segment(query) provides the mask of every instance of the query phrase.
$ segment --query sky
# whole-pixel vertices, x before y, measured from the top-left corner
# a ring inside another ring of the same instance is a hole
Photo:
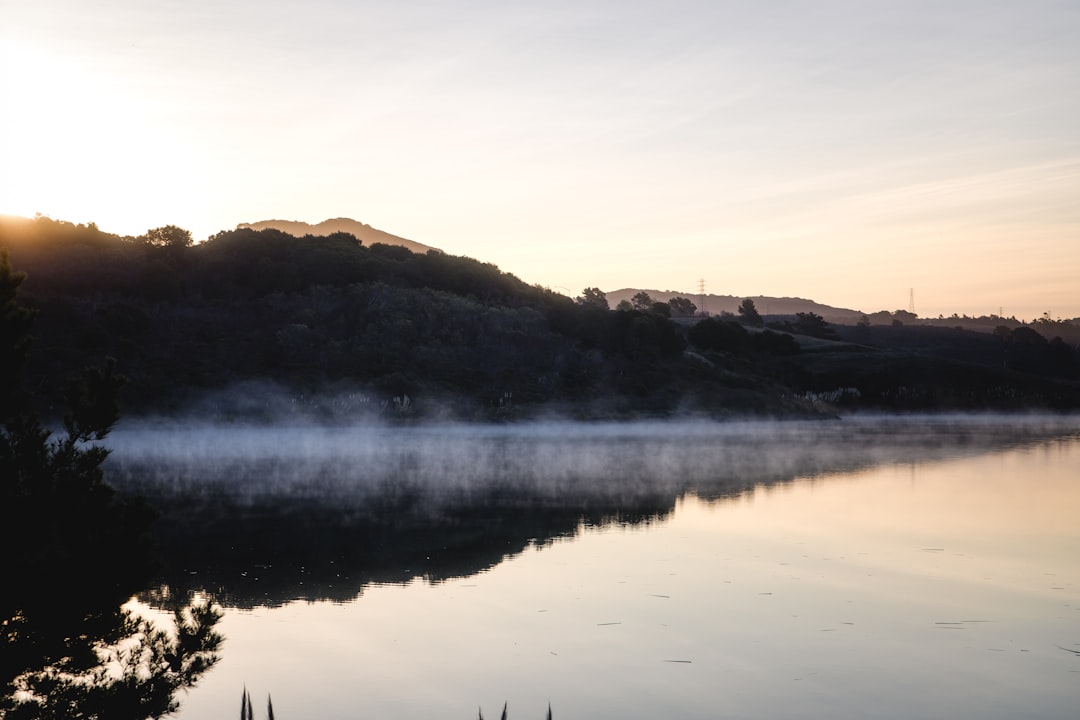
[[[525,280],[574,296],[585,287],[638,287],[742,296],[795,296],[867,312],[906,309],[913,289],[917,314],[1080,317],[1080,3],[1075,0],[618,0],[413,0],[0,0],[0,213],[97,223],[104,231],[136,235],[168,223],[182,226],[201,239],[244,222],[350,217],[400,236],[497,265]]]

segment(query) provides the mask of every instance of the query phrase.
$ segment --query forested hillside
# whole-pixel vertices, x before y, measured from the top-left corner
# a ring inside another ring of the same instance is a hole
[[[325,236],[340,232],[351,234],[368,246],[378,243],[403,246],[416,253],[424,253],[435,248],[382,231],[365,224],[349,218],[333,218],[314,224],[298,221],[268,220],[239,224],[238,228],[248,228],[256,230],[272,229],[279,230],[298,237],[306,235]]]
[[[728,319],[686,317],[688,302],[622,304],[610,310],[603,293],[590,287],[577,300],[526,283],[492,265],[434,250],[418,255],[401,246],[366,245],[350,234],[295,237],[278,230],[243,228],[221,232],[195,246],[188,232],[169,225],[136,237],[119,237],[88,226],[42,218],[0,221],[0,244],[16,270],[27,272],[22,298],[39,312],[29,374],[46,414],[62,393],[66,377],[112,356],[128,379],[123,398],[126,413],[149,415],[195,411],[220,417],[275,417],[279,410],[319,419],[367,414],[408,418],[513,418],[552,412],[578,417],[664,416],[673,414],[801,416],[832,411],[835,401],[861,407],[1077,407],[1076,354],[1071,346],[1054,373],[874,345],[873,338],[815,339],[819,325],[796,322],[765,330]]]

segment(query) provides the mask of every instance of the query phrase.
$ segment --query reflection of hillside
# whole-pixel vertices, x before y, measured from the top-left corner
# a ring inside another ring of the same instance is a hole
[[[437,516],[416,511],[411,497],[381,499],[368,508],[336,508],[318,501],[262,500],[250,505],[210,497],[169,507],[161,522],[161,542],[170,572],[164,580],[173,594],[209,589],[227,606],[272,606],[298,599],[352,600],[371,584],[402,583],[419,576],[431,582],[472,575],[492,567],[534,543],[543,544],[575,533],[581,523],[642,522],[671,511],[670,504],[640,500],[634,509],[622,508],[609,514],[582,506],[530,508],[489,499],[470,505],[445,507]]]
[[[928,425],[896,419],[881,423],[862,420],[831,423],[539,426],[411,431],[371,430],[224,430],[205,436],[201,447],[191,431],[169,431],[172,442],[193,452],[172,455],[165,435],[118,434],[119,452],[113,475],[125,488],[146,492],[162,511],[157,533],[168,571],[164,581],[173,593],[206,590],[226,604],[238,606],[274,605],[297,599],[351,600],[371,584],[406,582],[419,576],[433,582],[478,573],[534,544],[543,545],[576,534],[582,526],[631,525],[665,519],[684,493],[719,501],[756,487],[885,464],[923,462],[997,449],[1075,431],[1075,421],[966,421],[960,425],[941,418]]]

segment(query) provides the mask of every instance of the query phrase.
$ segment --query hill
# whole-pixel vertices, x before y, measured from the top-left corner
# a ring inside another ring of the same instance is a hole
[[[750,296],[761,315],[793,316],[801,312],[813,312],[823,317],[826,321],[836,324],[855,324],[862,315],[860,311],[829,306],[808,299],[785,297]],[[675,297],[683,297],[689,299],[697,305],[699,312],[703,310],[712,315],[719,315],[723,313],[737,314],[737,308],[744,298],[728,295],[705,294],[703,298],[700,293],[682,292],[666,290],[624,288],[605,293],[612,308],[624,300],[629,301],[640,292],[645,292],[656,302],[668,302]]]
[[[11,223],[0,218],[0,244],[16,270],[28,273],[20,298],[39,312],[28,372],[44,414],[61,405],[69,377],[112,356],[129,380],[125,390],[125,414],[176,415],[191,412],[216,418],[279,419],[282,412],[319,421],[370,415],[401,420],[412,418],[510,419],[555,413],[576,418],[666,417],[671,415],[804,417],[832,413],[837,408],[895,410],[1080,408],[1080,353],[1072,343],[1046,340],[1028,326],[991,334],[900,326],[831,326],[819,316],[769,318],[769,328],[747,328],[730,318],[676,318],[677,308],[660,302],[646,309],[607,310],[602,302],[576,301],[477,260],[380,243],[368,245],[347,232],[297,237],[278,229],[245,227],[219,232],[198,245],[185,244],[182,231],[123,238],[90,226],[39,218]]]
[[[341,232],[352,235],[368,246],[378,243],[405,247],[413,252],[422,254],[435,248],[382,231],[350,218],[333,218],[313,225],[305,222],[281,220],[268,220],[238,224],[238,229],[250,228],[256,230],[275,229],[297,237],[309,236],[327,236]]]

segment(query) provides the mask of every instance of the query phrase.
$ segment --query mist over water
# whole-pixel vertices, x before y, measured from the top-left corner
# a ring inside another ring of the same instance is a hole
[[[190,593],[206,593],[227,608],[222,663],[185,702],[181,718],[220,716],[233,706],[239,687],[269,688],[281,717],[445,717],[496,716],[504,700],[515,717],[542,716],[550,700],[556,717],[908,717],[1065,718],[1075,709],[1076,652],[1080,652],[1079,477],[1080,418],[1068,416],[934,415],[930,416],[859,416],[824,422],[542,422],[506,425],[318,425],[126,424],[111,437],[110,479],[126,490],[145,492],[162,510],[160,538],[170,570],[158,588],[139,596],[150,612]]]
[[[540,503],[566,497],[626,498],[641,494],[694,492],[704,497],[719,496],[757,482],[775,482],[881,464],[932,460],[1080,433],[1080,418],[1068,416],[937,415],[929,416],[857,416],[835,421],[658,421],[595,423],[550,421],[500,425],[455,424],[418,426],[338,425],[127,424],[110,435],[110,479],[122,489],[154,495],[211,494],[242,498],[308,498],[330,502],[361,501],[377,493],[407,489],[421,494],[433,502],[499,491]]]

